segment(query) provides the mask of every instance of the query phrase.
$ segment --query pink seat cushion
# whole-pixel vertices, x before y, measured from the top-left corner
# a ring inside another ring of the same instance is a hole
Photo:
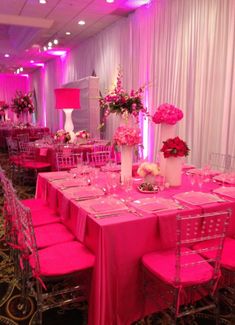
[[[167,283],[174,285],[176,268],[175,250],[166,250],[164,251],[159,251],[147,254],[142,258],[143,265],[152,273],[158,278]],[[181,268],[180,281],[180,285],[185,286],[207,282],[212,278],[213,274],[213,267],[206,262],[190,266]],[[181,256],[181,264],[196,262],[204,260],[200,255],[194,254],[186,256]],[[184,248],[181,250],[184,252],[190,252],[190,249]]]
[[[225,268],[230,270],[235,271],[235,240],[231,238],[227,237],[228,238],[225,238],[221,259],[221,266]],[[214,251],[202,252],[202,255],[207,257],[210,258],[214,258],[215,254],[215,251],[213,250]],[[206,247],[208,247],[208,240],[207,243],[203,242],[195,246],[196,249],[202,249]],[[216,240],[211,240],[209,243],[210,246],[213,247],[216,245]]]
[[[24,161],[21,165],[22,167],[32,169],[40,169],[47,168],[51,167],[51,164],[49,163],[37,161]]]
[[[74,236],[63,224],[59,223],[54,223],[52,224],[45,225],[38,227],[37,226],[34,230],[36,239],[37,246],[39,249],[66,242],[74,240]]]
[[[29,208],[30,208],[32,216],[32,222],[34,227],[60,222],[60,218],[49,208],[44,200],[40,199],[27,199],[25,200],[21,200],[22,203]]]
[[[83,245],[76,241],[71,241],[73,242],[69,242],[52,246],[38,251],[39,262],[40,266],[40,276],[59,276],[87,269],[88,268],[92,268],[94,265],[95,258],[93,254]],[[31,255],[29,261],[32,268],[36,267],[35,266],[35,260],[33,255]]]

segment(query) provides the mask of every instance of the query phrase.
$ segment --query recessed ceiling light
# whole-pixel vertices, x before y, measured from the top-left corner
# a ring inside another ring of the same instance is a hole
[[[11,57],[10,56],[7,52],[4,56],[7,58]]]
[[[56,39],[54,39],[53,43],[56,45],[60,42]]]
[[[30,60],[30,63],[34,63],[35,61],[34,60]]]
[[[45,45],[43,48],[44,51],[47,51],[47,47]]]
[[[71,32],[68,31],[64,34],[68,35],[71,35]]]
[[[23,71],[23,67],[20,67],[19,71],[20,69],[21,73]]]
[[[77,23],[80,25],[85,25],[85,21],[83,20],[81,20]]]
[[[51,47],[52,46],[52,42],[48,42],[48,47]]]
[[[47,0],[39,0],[39,3],[42,4],[46,4],[47,2]]]
[[[107,3],[113,3],[115,1],[113,0],[106,0]]]

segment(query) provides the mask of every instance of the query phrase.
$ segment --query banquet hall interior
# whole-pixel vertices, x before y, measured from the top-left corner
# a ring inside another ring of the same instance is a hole
[[[235,45],[235,0],[0,0],[0,247],[0,324],[79,325],[215,325],[222,324],[235,325]]]

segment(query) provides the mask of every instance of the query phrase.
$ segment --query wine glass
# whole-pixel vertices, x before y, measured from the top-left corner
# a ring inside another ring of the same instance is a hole
[[[125,177],[124,178],[123,184],[124,188],[125,193],[126,191],[127,196],[127,200],[129,201],[131,200],[131,196],[130,196],[133,186],[133,181],[132,177],[127,177],[129,176]]]
[[[190,173],[189,177],[190,175],[190,182],[193,187],[196,181],[196,177],[194,176],[197,176],[193,173]]]

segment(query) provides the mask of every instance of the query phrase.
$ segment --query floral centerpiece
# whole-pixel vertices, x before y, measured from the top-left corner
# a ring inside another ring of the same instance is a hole
[[[182,176],[181,175],[182,166],[182,162],[181,158],[188,155],[190,150],[187,144],[177,136],[178,137],[172,138],[171,138],[163,142],[163,147],[162,145],[161,152],[163,153],[165,162],[164,170],[164,174],[166,182],[171,186],[177,186],[181,185]],[[162,165],[160,165],[161,167],[162,169]]]
[[[140,185],[142,190],[147,190],[149,191],[154,190],[154,185],[156,181],[156,177],[159,173],[160,170],[157,164],[154,163],[144,162],[138,167],[137,174],[142,177],[144,178],[144,183]]]
[[[77,131],[75,134],[75,137],[82,139],[89,139],[90,137],[90,133],[88,131],[84,130],[79,130],[81,131]]]
[[[34,107],[32,99],[32,93],[27,93],[23,94],[21,91],[17,91],[16,94],[15,98],[13,98],[11,107],[12,107],[13,112],[15,112],[18,118],[22,113],[28,113],[26,112],[33,113],[34,111]]]
[[[139,167],[137,171],[138,175],[144,178],[149,175],[153,176],[157,176],[159,173],[159,169],[158,165],[154,163],[144,162],[139,166]]]
[[[137,123],[140,112],[147,114],[147,110],[144,106],[142,102],[143,88],[140,87],[137,91],[132,89],[129,93],[124,90],[122,86],[122,82],[121,80],[122,76],[120,72],[118,74],[115,88],[112,91],[99,101],[101,110],[104,110],[104,118],[103,122],[101,126],[103,126],[106,118],[112,113],[120,115],[127,120],[129,115],[133,115],[136,119]]]
[[[4,119],[5,121],[5,112],[9,107],[9,105],[4,101],[0,101],[0,117]]]
[[[133,146],[138,144],[141,143],[141,132],[139,128],[134,128],[129,126],[125,126],[125,125],[117,128],[114,134],[114,135],[113,139],[115,144],[119,146],[125,145],[129,146]]]
[[[160,151],[163,152],[164,156],[164,158],[175,157],[179,157],[188,156],[190,150],[185,142],[178,137],[176,137],[172,139],[168,139],[168,140],[163,142],[163,145]]]
[[[71,139],[70,133],[64,130],[65,129],[61,129],[57,131],[54,137],[54,139],[60,142],[65,143],[69,142]]]
[[[126,179],[130,178],[132,175],[132,167],[133,151],[133,147],[136,145],[140,144],[141,140],[141,132],[139,128],[136,128],[125,125],[118,127],[115,132],[113,139],[115,145],[120,146],[121,150],[121,182],[124,183]]]
[[[173,105],[165,103],[165,104],[160,105],[155,113],[152,118],[152,121],[157,124],[165,123],[168,124],[173,125],[183,118],[183,111],[182,113],[181,109],[177,108]]]

